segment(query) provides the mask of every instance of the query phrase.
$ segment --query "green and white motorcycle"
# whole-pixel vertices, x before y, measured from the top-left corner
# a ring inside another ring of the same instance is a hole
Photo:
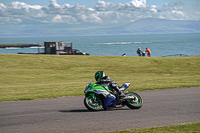
[[[84,104],[87,109],[93,111],[98,111],[103,109],[107,109],[111,107],[115,107],[118,105],[122,107],[126,105],[127,106],[131,109],[137,109],[141,108],[143,104],[143,100],[141,96],[134,92],[128,92],[124,91],[130,86],[130,83],[126,83],[121,86],[123,87],[120,87],[120,91],[124,92],[124,94],[122,97],[115,95],[116,94],[112,92],[108,85],[101,85],[93,83],[91,81],[86,85],[85,89],[84,94],[85,92]]]

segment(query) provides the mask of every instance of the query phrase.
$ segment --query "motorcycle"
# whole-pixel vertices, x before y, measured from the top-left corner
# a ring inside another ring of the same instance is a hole
[[[121,90],[124,94],[123,96],[119,96],[115,93],[110,90],[108,85],[101,85],[93,83],[92,84],[92,79],[86,86],[84,92],[85,93],[84,104],[87,109],[93,111],[98,111],[104,109],[106,110],[107,109],[111,107],[115,107],[118,105],[122,107],[127,106],[131,109],[137,109],[141,108],[143,104],[143,100],[141,96],[134,92],[129,92],[125,91],[130,85],[130,83],[126,83],[121,86],[123,87],[120,87],[120,92]]]

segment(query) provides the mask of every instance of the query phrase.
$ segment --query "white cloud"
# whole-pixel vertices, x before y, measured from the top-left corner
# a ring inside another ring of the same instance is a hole
[[[133,0],[129,3],[131,4],[135,7],[146,7],[146,0]]]
[[[175,14],[179,15],[184,16],[184,13],[180,11],[173,10],[172,13]]]
[[[50,4],[46,6],[34,5],[29,5],[23,2],[12,2],[8,5],[4,5],[3,3],[0,3],[0,23],[14,23],[12,22],[19,23],[27,22],[36,23],[48,23],[57,24],[61,23],[72,24],[83,24],[81,23],[88,24],[100,24],[125,23],[132,22],[138,19],[153,17],[154,18],[175,19],[179,20],[192,18],[197,20],[200,18],[197,16],[192,16],[187,14],[182,11],[184,5],[182,2],[170,3],[164,4],[161,8],[154,5],[147,5],[146,0],[133,0],[127,3],[119,3],[116,5],[110,2],[106,2],[102,0],[98,1],[94,7],[95,8],[88,8],[84,5],[78,5],[80,4],[72,5],[66,3],[64,4],[60,4],[55,0],[50,0]]]
[[[51,6],[53,6],[55,8],[60,8],[61,7],[57,2],[56,0],[50,0]]]
[[[95,9],[98,11],[107,11],[115,9],[114,8],[114,4],[110,2],[100,1],[99,0],[95,6]]]
[[[0,3],[0,10],[5,10],[6,8],[6,6],[2,3]]]
[[[149,9],[151,11],[155,13],[158,12],[157,6],[153,5],[151,5]]]
[[[43,7],[39,5],[32,5],[34,6],[30,5],[29,5],[23,2],[19,2],[17,1],[15,2],[11,2],[8,6],[8,8],[13,9],[19,9],[17,10],[25,9],[26,11],[31,10],[39,10]]]
[[[52,21],[56,23],[63,23],[64,21],[62,19],[61,15],[55,15],[57,16],[53,17]]]
[[[0,17],[0,24],[9,23],[14,23],[12,24],[17,23],[23,22],[22,21],[22,20],[18,18],[2,17]]]
[[[56,15],[56,16],[52,18],[52,21],[55,23],[63,23],[72,24],[77,22],[77,20],[73,17],[69,15],[61,15],[63,16],[59,15]],[[50,20],[50,22],[51,22],[51,21]]]

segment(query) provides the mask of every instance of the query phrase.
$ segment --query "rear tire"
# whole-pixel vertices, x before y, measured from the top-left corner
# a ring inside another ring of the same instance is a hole
[[[142,97],[140,97],[137,93],[133,92],[128,92],[128,94],[126,95],[130,96],[134,96],[135,98],[134,99],[126,100],[125,103],[130,109],[137,109],[141,108],[143,104],[143,100]]]
[[[102,110],[103,106],[101,99],[98,97],[96,97],[96,100],[93,99],[91,95],[87,95],[89,96],[85,96],[84,100],[84,104],[87,109],[93,111],[97,111]]]

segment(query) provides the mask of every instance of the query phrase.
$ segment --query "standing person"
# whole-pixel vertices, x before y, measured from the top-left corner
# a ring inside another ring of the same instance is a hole
[[[148,57],[151,57],[151,50],[148,48],[147,47],[145,52],[147,52]]]
[[[141,55],[142,52],[140,47],[138,47],[137,52],[138,56],[142,56]]]

